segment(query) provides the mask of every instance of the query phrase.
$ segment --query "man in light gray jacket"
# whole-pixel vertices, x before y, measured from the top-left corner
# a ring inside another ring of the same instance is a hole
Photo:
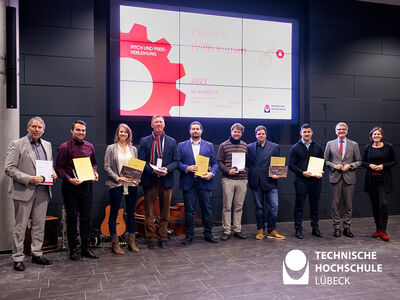
[[[326,146],[324,156],[326,164],[330,171],[329,174],[329,179],[332,189],[332,209],[331,213],[334,227],[334,237],[341,237],[340,226],[340,218],[339,207],[340,201],[343,197],[343,201],[345,209],[343,220],[344,235],[348,237],[352,237],[354,236],[350,229],[351,225],[352,211],[352,204],[354,196],[354,189],[356,182],[356,178],[355,169],[361,166],[362,161],[359,148],[357,142],[347,139],[348,128],[347,124],[343,122],[339,122],[335,127],[337,139],[329,141]]]
[[[9,193],[14,202],[15,214],[15,225],[13,233],[12,248],[12,258],[14,262],[14,270],[19,271],[24,271],[25,267],[23,262],[24,256],[23,250],[26,228],[30,216],[32,217],[31,228],[32,243],[31,247],[32,253],[32,262],[42,265],[50,265],[52,262],[43,257],[41,248],[43,243],[45,222],[48,203],[51,197],[51,190],[50,185],[46,185],[45,177],[36,173],[37,160],[52,161],[52,148],[50,143],[41,138],[45,128],[45,122],[39,117],[35,117],[30,119],[27,125],[28,134],[21,138],[11,142],[8,149],[5,162],[5,173],[12,179],[10,183]],[[51,177],[54,181],[57,177],[53,169]]]

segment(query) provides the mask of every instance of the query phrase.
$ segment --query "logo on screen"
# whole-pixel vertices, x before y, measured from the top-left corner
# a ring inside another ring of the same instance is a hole
[[[264,108],[264,113],[270,113],[270,107],[267,103]]]
[[[309,262],[305,254],[301,250],[292,250],[288,252],[283,263],[283,271],[282,269],[283,283],[285,285],[307,285],[309,282]],[[289,275],[288,270],[290,270],[292,275],[293,276]]]

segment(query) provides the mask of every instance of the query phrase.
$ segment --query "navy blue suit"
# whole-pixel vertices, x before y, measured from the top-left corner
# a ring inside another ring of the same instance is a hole
[[[174,183],[173,172],[178,166],[177,148],[175,139],[165,135],[165,140],[164,147],[162,155],[162,167],[166,167],[168,170],[168,174],[161,177],[161,181],[165,187],[173,187]],[[138,152],[138,158],[142,160],[147,161],[141,179],[141,185],[145,187],[149,187],[158,176],[152,172],[154,171],[149,164],[150,160],[151,151],[153,140],[153,136],[149,135],[141,139],[141,140]]]
[[[195,165],[195,159],[192,148],[191,139],[178,144],[178,154],[180,177],[179,186],[183,193],[185,208],[185,229],[187,237],[194,237],[194,214],[197,198],[199,202],[202,213],[202,221],[204,228],[204,236],[207,237],[212,235],[212,218],[211,197],[213,186],[213,178],[206,180],[194,176],[194,172],[186,172],[186,168],[191,165]],[[199,155],[209,157],[209,167],[212,169],[209,171],[215,175],[218,170],[218,165],[213,144],[201,139]]]
[[[138,158],[147,162],[146,163],[141,179],[141,185],[143,186],[145,207],[145,230],[147,239],[151,242],[158,240],[167,240],[167,228],[169,219],[171,195],[174,182],[173,172],[178,166],[177,146],[175,139],[172,138],[166,135],[164,136],[165,142],[163,142],[161,137],[162,153],[162,167],[166,167],[168,169],[168,173],[164,176],[160,176],[154,173],[150,165],[149,165],[153,140],[153,135],[149,135],[149,136],[142,138],[140,144],[138,152]],[[154,208],[157,197],[159,198],[160,212],[159,232],[157,234],[154,221]]]
[[[268,212],[268,220],[267,229],[269,233],[276,228],[276,224],[278,213],[278,199],[277,180],[270,177],[268,177],[271,158],[271,156],[280,156],[280,149],[278,144],[271,142],[267,140],[262,148],[258,142],[258,141],[252,143],[247,146],[248,150],[247,164],[248,170],[248,181],[250,189],[252,190],[253,198],[255,205],[255,209],[257,224],[257,230],[261,229],[265,230],[265,204],[264,197],[266,200],[266,204]]]

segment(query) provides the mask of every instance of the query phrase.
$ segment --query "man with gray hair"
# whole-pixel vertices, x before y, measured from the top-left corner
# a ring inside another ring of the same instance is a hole
[[[14,202],[15,216],[15,224],[13,233],[12,248],[12,258],[14,262],[14,270],[19,271],[25,270],[23,249],[26,229],[29,218],[31,215],[31,230],[32,242],[31,246],[32,254],[32,262],[41,265],[50,265],[52,262],[43,257],[41,248],[43,243],[45,222],[48,203],[51,197],[51,188],[45,181],[46,177],[36,173],[36,167],[39,161],[52,161],[52,150],[51,143],[41,139],[45,129],[45,124],[41,117],[35,117],[30,119],[27,125],[27,135],[10,143],[7,153],[5,163],[5,173],[12,179],[10,183],[9,193]],[[51,176],[53,181],[58,177],[53,169]]]
[[[329,169],[329,178],[332,188],[332,209],[331,213],[334,227],[334,237],[341,237],[340,224],[340,218],[339,205],[342,198],[343,200],[345,210],[343,220],[343,234],[350,238],[354,236],[350,229],[351,225],[352,211],[352,204],[354,196],[354,189],[356,182],[356,178],[355,169],[361,166],[362,161],[358,144],[354,141],[347,139],[348,128],[347,124],[343,122],[339,122],[335,128],[337,139],[329,141],[326,146],[324,156],[326,164]]]
[[[241,231],[241,224],[243,205],[247,190],[247,178],[245,169],[241,170],[231,164],[233,155],[247,155],[247,145],[241,138],[244,131],[244,126],[239,123],[234,123],[231,128],[231,135],[229,139],[220,144],[217,155],[217,159],[219,168],[222,172],[223,207],[222,216],[222,221],[223,233],[221,240],[225,241],[229,239],[231,231],[232,213],[231,211],[233,203],[234,208],[233,217],[233,226],[234,236],[241,239],[245,239],[247,238]]]

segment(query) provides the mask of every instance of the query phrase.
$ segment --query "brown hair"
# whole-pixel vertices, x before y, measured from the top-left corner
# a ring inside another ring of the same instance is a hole
[[[245,127],[240,123],[235,123],[231,126],[231,131],[230,129],[231,133],[234,129],[240,130],[243,134]]]
[[[372,142],[372,136],[373,132],[378,131],[380,132],[382,136],[381,141],[382,143],[384,139],[384,133],[382,128],[378,126],[375,126],[374,129],[373,127],[369,133],[369,138]]]
[[[128,125],[124,123],[120,123],[122,124],[119,124],[116,130],[114,138],[114,142],[117,143],[119,142],[119,136],[118,134],[121,127],[125,129],[128,133],[128,137],[126,141],[128,145],[129,144],[132,144],[132,131]]]
[[[73,130],[74,129],[76,124],[80,124],[85,126],[85,128],[87,127],[86,123],[82,120],[75,120],[72,125],[71,129]]]

